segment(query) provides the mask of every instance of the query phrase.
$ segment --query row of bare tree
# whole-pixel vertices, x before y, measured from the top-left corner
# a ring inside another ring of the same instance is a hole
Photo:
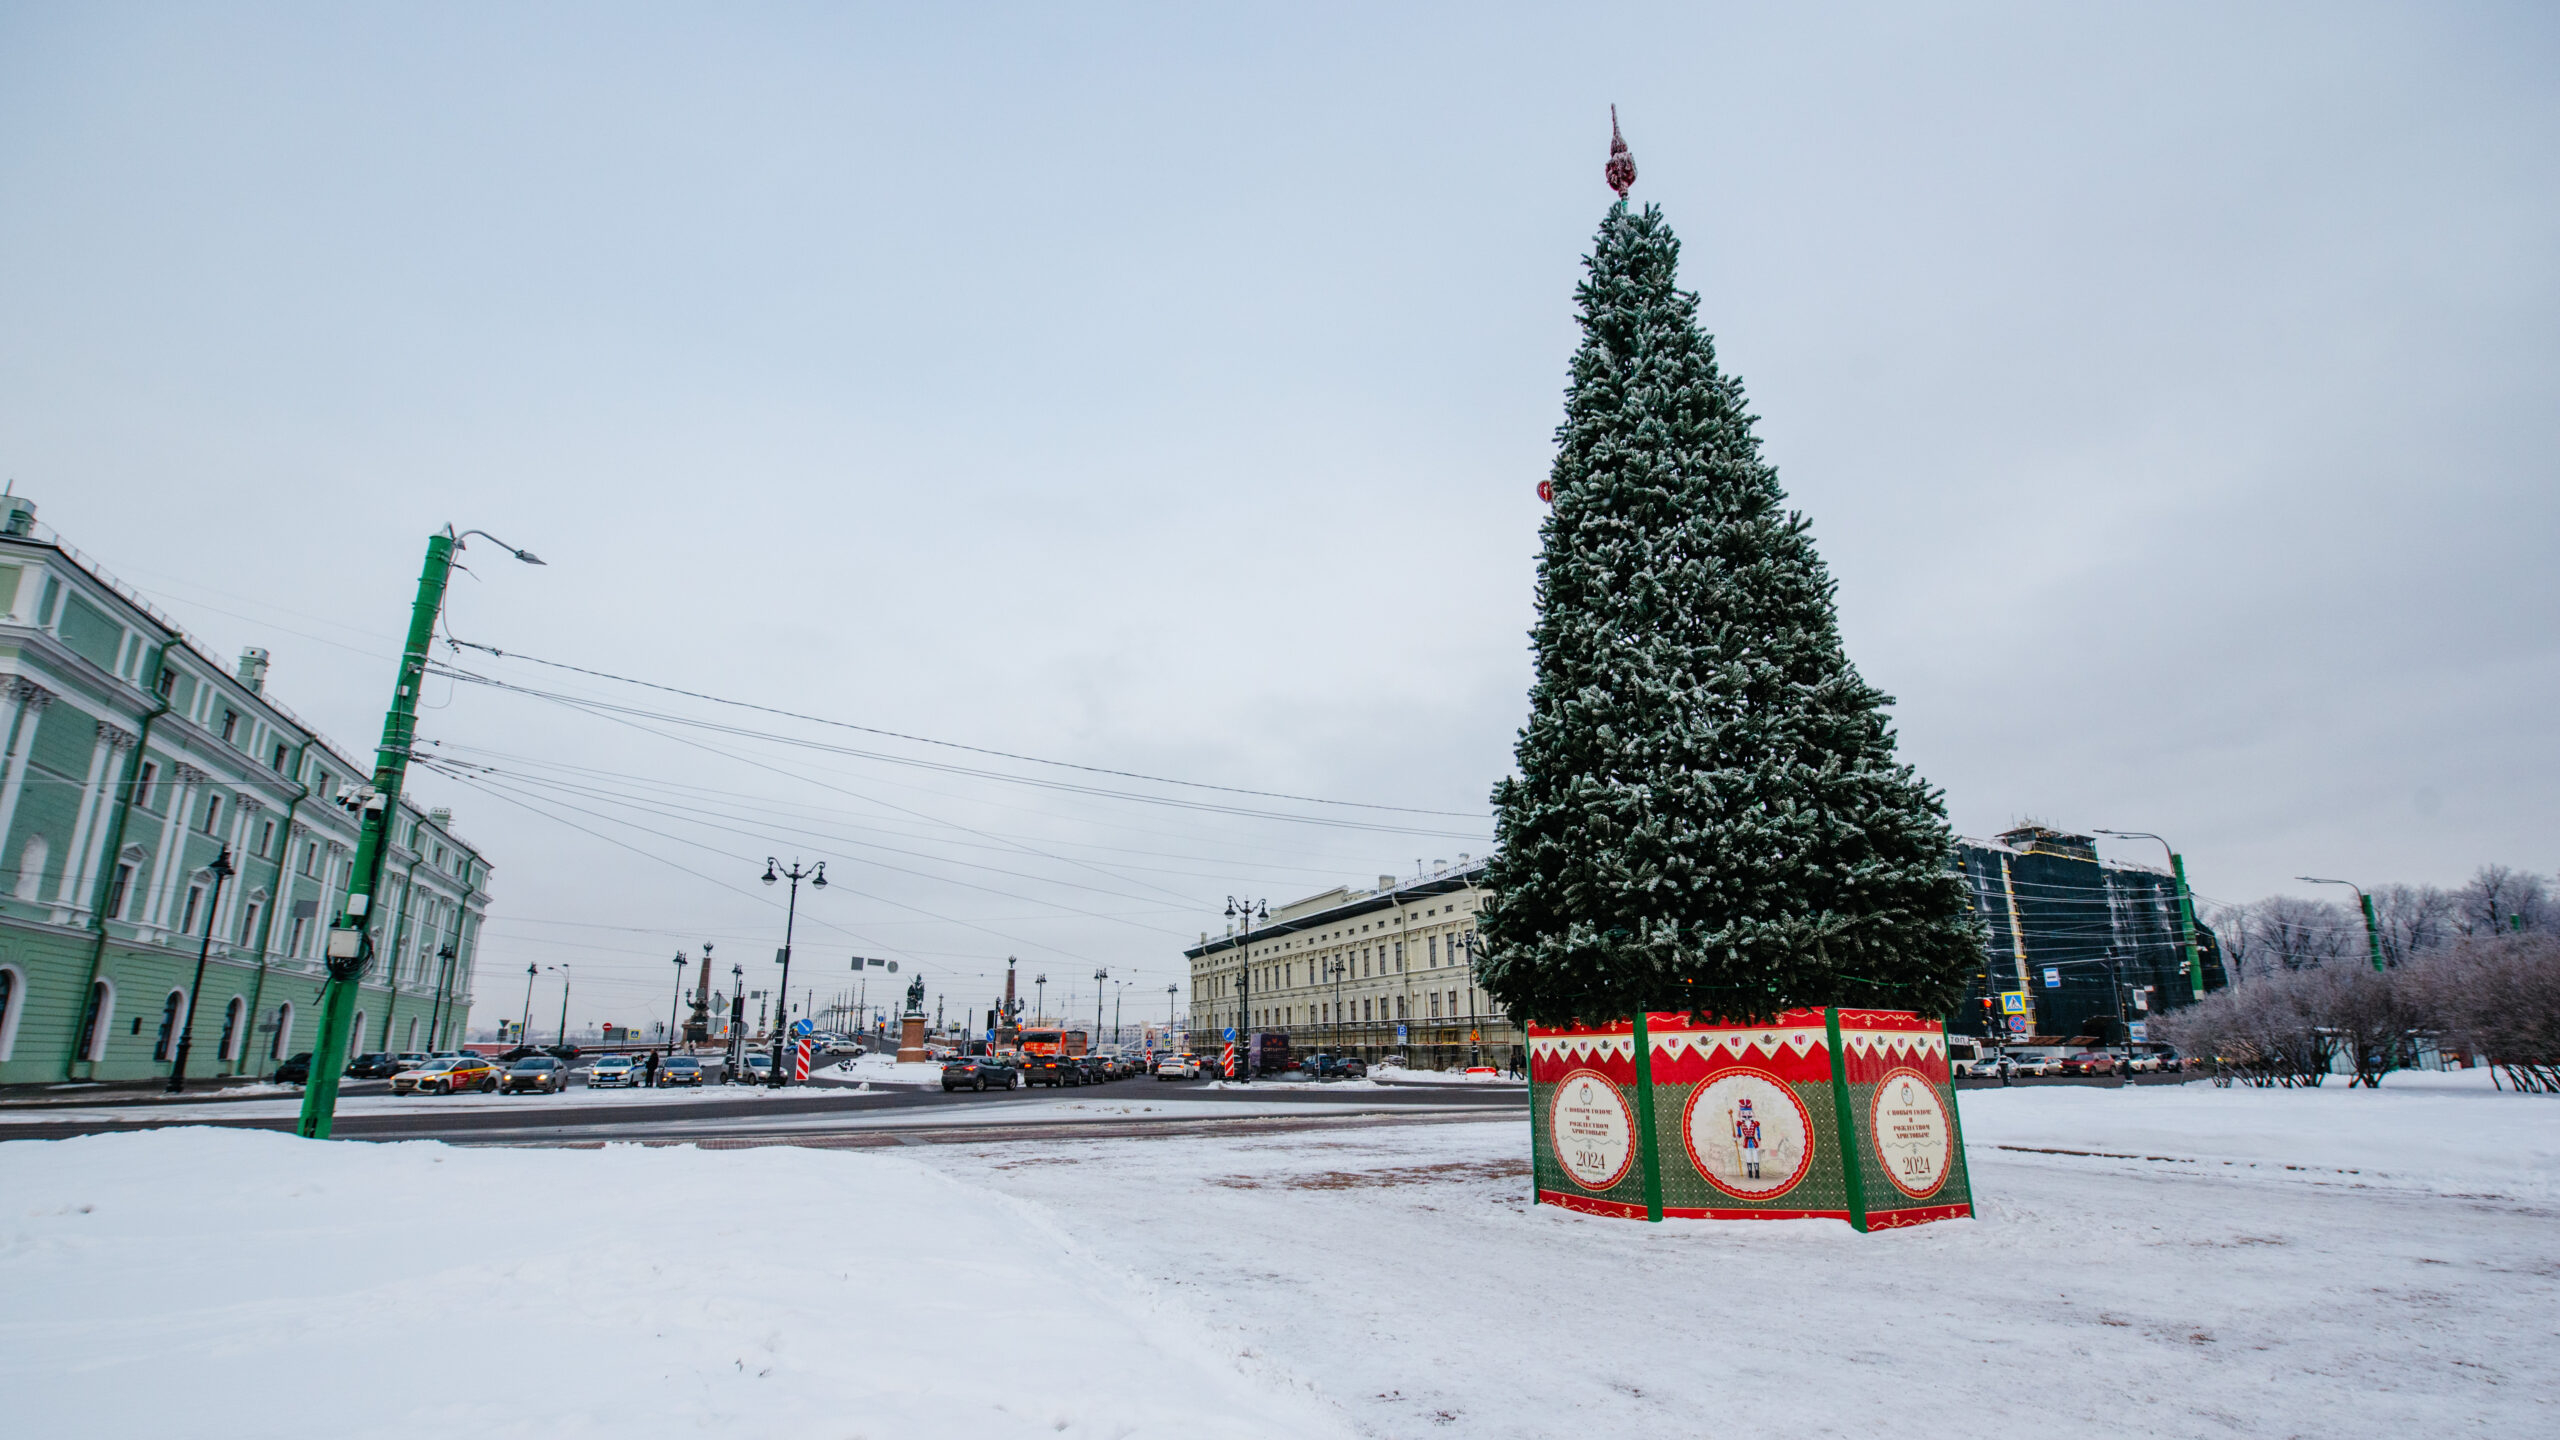
[[[2560,934],[2560,887],[2542,875],[2501,865],[2483,866],[2468,883],[2452,888],[2395,884],[2373,889],[2377,938],[2386,966],[2397,967],[2458,941],[2500,934]],[[2368,963],[2373,945],[2356,906],[2281,895],[2211,911],[2206,917],[2222,941],[2233,979],[2243,982],[2286,971],[2313,969],[2342,959]]]
[[[2355,954],[2331,963],[2267,972],[2155,1019],[2152,1031],[2196,1062],[2218,1064],[2220,1075],[2264,1086],[2318,1086],[2344,1057],[2358,1085],[2376,1086],[2385,1073],[2414,1063],[2422,1040],[2462,1050],[2486,1061],[2520,1092],[2560,1092],[2560,934],[2511,929],[2454,939],[2379,972]]]

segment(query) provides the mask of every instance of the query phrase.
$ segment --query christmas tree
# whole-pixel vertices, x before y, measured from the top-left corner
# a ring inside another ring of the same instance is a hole
[[[1606,216],[1576,294],[1584,340],[1573,362],[1537,579],[1536,677],[1513,778],[1496,786],[1497,846],[1489,873],[1480,982],[1517,1017],[1546,1024],[1619,1020],[1643,1008],[1758,1020],[1790,1007],[1835,1004],[1948,1014],[1981,953],[1940,796],[1897,759],[1884,696],[1862,680],[1844,654],[1829,575],[1759,448],[1739,381],[1720,372],[1693,295],[1676,287],[1678,244],[1656,206],[1630,211],[1613,157],[1621,198]]]

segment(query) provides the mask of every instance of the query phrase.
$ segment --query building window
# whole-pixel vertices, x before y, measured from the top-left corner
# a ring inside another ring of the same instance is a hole
[[[245,946],[253,944],[259,932],[258,927],[263,908],[262,902],[250,901],[243,909],[243,915],[236,943]]]
[[[276,831],[276,822],[271,819],[262,821],[258,840],[254,854],[261,858],[265,857],[274,843]]]
[[[270,768],[280,774],[286,771],[289,761],[289,748],[285,743],[279,742],[272,747]]]
[[[418,1048],[419,1033],[421,1021],[416,1017],[412,1017],[408,1023],[406,1044],[404,1048],[406,1052],[416,1052]]]
[[[288,1058],[291,1053],[289,1046],[295,1016],[294,1007],[290,1002],[279,1004],[271,1046],[271,1059],[282,1060]]]
[[[236,1062],[240,1058],[245,1037],[242,1033],[247,1004],[245,997],[234,995],[226,1006],[220,1043],[217,1053],[219,1059]]]
[[[118,862],[106,899],[105,912],[110,919],[122,920],[126,918],[125,909],[136,874],[136,866],[129,862]]]
[[[238,714],[234,711],[225,708],[219,735],[224,742],[229,743],[234,741],[238,723]]]
[[[174,671],[164,667],[158,675],[155,688],[158,695],[165,701],[172,696],[177,676]]]
[[[49,843],[41,836],[34,836],[22,848],[17,875],[12,892],[16,899],[33,902],[39,898],[45,871],[49,858]]]
[[[187,999],[184,990],[173,989],[166,996],[153,1053],[153,1060],[164,1063],[174,1061]]]
[[[105,1051],[108,1025],[112,1013],[114,992],[111,981],[101,978],[92,984],[75,1054],[77,1058],[93,1063],[102,1059]]]
[[[14,966],[0,966],[0,1062],[6,1062],[12,1054],[24,998],[25,983],[23,973]]]
[[[217,833],[223,802],[223,796],[216,795],[208,797],[205,815],[202,827],[203,833],[210,835]]]
[[[136,805],[147,810],[150,806],[152,793],[158,774],[157,763],[146,761],[139,769],[136,782],[135,799]]]
[[[361,1052],[361,1045],[367,1019],[365,1012],[358,1010],[355,1016],[347,1035],[346,1050],[338,1062],[343,1065],[348,1057]]]
[[[313,877],[317,854],[317,841],[307,842],[300,867],[300,873],[306,877]]]
[[[301,958],[305,933],[309,923],[307,918],[297,915],[292,921],[285,953],[292,958]]]
[[[205,893],[204,888],[199,885],[190,885],[187,894],[182,919],[178,929],[181,934],[192,933],[197,913]]]

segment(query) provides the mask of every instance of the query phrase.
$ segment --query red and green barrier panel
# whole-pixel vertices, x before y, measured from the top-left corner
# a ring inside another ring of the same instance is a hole
[[[1943,1026],[1907,1012],[1822,1007],[1789,1011],[1756,1027],[1663,1012],[1598,1026],[1528,1027],[1537,1202],[1589,1213],[1634,1218],[1840,1218],[1862,1231],[1971,1215],[1972,1208]]]

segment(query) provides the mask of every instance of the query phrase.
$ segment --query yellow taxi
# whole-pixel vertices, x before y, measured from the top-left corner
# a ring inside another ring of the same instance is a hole
[[[480,1057],[440,1057],[418,1068],[393,1075],[391,1083],[394,1094],[429,1093],[451,1094],[467,1089],[493,1093],[500,1085],[501,1073],[495,1064]]]

